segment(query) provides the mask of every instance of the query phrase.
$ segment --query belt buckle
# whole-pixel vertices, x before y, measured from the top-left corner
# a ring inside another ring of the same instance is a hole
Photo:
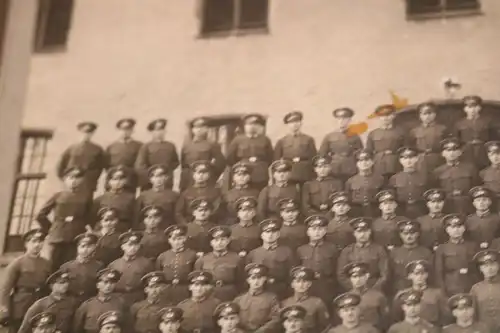
[[[180,280],[179,282],[179,279],[176,278],[172,280],[172,284],[175,285],[179,284]]]
[[[73,216],[66,216],[64,219],[65,222],[72,222],[74,218]]]
[[[452,195],[457,196],[461,195],[462,193],[462,191],[460,190],[453,190]]]
[[[221,280],[217,280],[216,282],[216,286],[219,287],[223,286],[224,284],[225,283]]]
[[[250,157],[249,158],[249,162],[254,163],[257,161],[257,157],[253,156],[252,156]]]
[[[291,160],[295,163],[301,162],[299,161],[301,160],[300,157],[295,157]]]

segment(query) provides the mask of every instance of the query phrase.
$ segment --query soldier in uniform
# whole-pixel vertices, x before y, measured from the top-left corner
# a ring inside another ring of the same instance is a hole
[[[121,333],[124,328],[125,321],[122,314],[116,311],[109,311],[102,314],[98,319],[99,333]]]
[[[42,298],[37,301],[27,310],[22,323],[19,329],[18,333],[30,333],[30,322],[35,316],[43,312],[49,312],[55,315],[55,325],[59,332],[64,333],[70,333],[73,315],[79,305],[79,304],[75,298],[71,297],[69,288],[71,277],[67,272],[61,270],[52,274],[47,280],[47,285],[50,285],[51,293],[47,296]]]
[[[353,244],[355,240],[353,235],[353,231],[349,223],[351,219],[349,215],[350,208],[349,197],[345,192],[337,192],[331,195],[331,199],[332,205],[331,212],[333,212],[333,218],[330,219],[327,230],[326,241],[332,244],[336,245],[337,249],[340,251],[348,245]]]
[[[412,286],[407,277],[406,267],[408,263],[417,260],[424,260],[428,262],[434,262],[433,258],[433,254],[431,250],[419,244],[420,230],[420,223],[410,220],[406,221],[401,221],[398,223],[399,235],[402,242],[402,246],[392,249],[389,253],[390,261],[390,265],[392,269],[392,284],[394,293]]]
[[[401,306],[401,294],[411,290],[417,291],[421,293],[421,310],[420,317],[438,327],[439,327],[449,322],[450,316],[446,303],[447,299],[442,289],[435,288],[430,286],[429,282],[431,270],[431,263],[424,260],[416,260],[408,263],[406,267],[407,277],[411,282],[411,287],[405,289],[398,292],[394,298],[393,303],[393,321],[396,322],[403,320],[404,316]]]
[[[178,303],[188,298],[189,297],[188,282],[188,275],[194,268],[194,264],[197,257],[195,251],[186,247],[187,235],[187,227],[183,225],[173,225],[165,230],[171,249],[159,255],[156,262],[156,269],[163,271],[166,280],[171,284],[168,290],[168,294],[173,303]]]
[[[456,320],[455,323],[445,326],[442,331],[444,333],[493,333],[490,327],[486,324],[475,320],[475,306],[473,297],[469,294],[456,294],[449,298],[448,303],[452,313]]]
[[[488,161],[484,143],[495,138],[494,137],[493,128],[490,120],[481,115],[482,105],[482,98],[478,96],[466,96],[462,99],[463,103],[463,109],[466,115],[467,116],[456,123],[454,128],[455,134],[464,146],[464,160],[477,165],[480,170],[484,168],[488,165]]]
[[[112,262],[108,267],[118,271],[121,275],[116,287],[116,292],[120,294],[127,305],[130,305],[143,299],[144,298],[141,278],[148,273],[154,270],[154,266],[150,259],[147,258],[140,255],[142,234],[136,231],[129,231],[120,235],[121,247],[123,252],[123,256]]]
[[[419,159],[417,169],[428,173],[444,163],[443,157],[441,155],[440,146],[440,142],[445,138],[448,133],[446,126],[443,125],[436,122],[436,105],[432,102],[425,102],[417,106],[417,108],[421,124],[410,131],[410,144],[416,148],[419,155]]]
[[[394,126],[394,122],[396,109],[393,105],[383,105],[378,107],[374,113],[378,115],[382,122],[382,127],[373,130],[368,134],[366,144],[366,149],[370,151],[374,154],[374,172],[385,177],[387,179],[401,170],[401,166],[398,161],[397,150],[402,147],[407,143],[407,139],[405,137],[405,131]]]
[[[493,196],[493,207],[497,213],[500,208],[499,204],[500,202],[499,197],[500,199],[500,141],[490,141],[486,143],[485,142],[485,146],[490,164],[489,166],[482,170],[481,170],[479,174],[483,184],[490,190]]]
[[[106,161],[106,167],[109,169],[121,165],[126,167],[131,176],[130,182],[128,188],[134,194],[137,186],[137,175],[135,174],[134,165],[139,151],[143,143],[132,138],[132,136],[136,123],[135,119],[129,118],[124,118],[117,121],[116,127],[120,133],[120,137],[108,146],[105,151]]]
[[[416,218],[424,214],[425,214],[425,208],[423,194],[429,186],[428,172],[417,169],[418,157],[418,153],[414,148],[408,147],[403,147],[398,150],[399,157],[399,161],[403,168],[403,170],[390,178],[389,184],[395,191],[398,206],[402,214],[410,218]]]
[[[444,243],[446,238],[443,225],[442,226],[443,211],[445,200],[445,193],[439,189],[428,189],[424,194],[428,210],[428,214],[419,217],[415,220],[420,224],[420,244],[430,249],[435,250],[439,244]]]
[[[159,271],[155,271],[144,275],[141,280],[144,285],[144,292],[146,296],[146,299],[135,303],[130,307],[130,315],[129,319],[133,328],[133,333],[145,333],[158,332],[158,328],[160,321],[161,309],[165,307],[171,305],[169,300],[165,297],[166,283],[163,272]]]
[[[295,249],[307,243],[306,227],[300,216],[300,207],[298,202],[293,199],[283,199],[278,202],[282,224],[280,232],[280,244],[288,247],[292,249]]]
[[[221,301],[214,297],[212,293],[214,281],[213,280],[213,276],[208,272],[194,271],[190,273],[188,278],[191,297],[179,303],[178,307],[183,310],[184,315],[184,319],[182,323],[182,328],[191,333],[203,332],[212,333],[216,333],[216,324],[213,318],[214,311]]]
[[[41,292],[47,278],[51,271],[50,262],[40,256],[46,234],[42,229],[33,229],[24,234],[23,238],[25,249],[25,253],[12,261],[5,270],[3,282],[0,286],[0,319],[2,323],[7,324],[16,332],[27,310],[37,299],[41,297]]]
[[[157,206],[162,208],[163,212],[163,218],[160,227],[164,229],[176,222],[175,218],[175,207],[180,194],[167,187],[169,174],[167,168],[161,165],[152,165],[148,171],[149,181],[151,185],[151,189],[142,192],[136,199],[135,218],[134,224],[135,228],[140,228],[143,217],[142,218],[141,213],[146,206]]]
[[[227,156],[227,163],[231,166],[241,161],[249,163],[252,171],[251,178],[254,187],[260,190],[267,186],[269,180],[268,169],[273,159],[273,148],[270,139],[265,135],[260,133],[261,127],[265,126],[266,120],[262,115],[256,114],[249,114],[243,117],[244,129],[244,134],[235,137],[228,147]]]
[[[305,333],[309,332],[307,329],[305,321],[307,314],[307,310],[303,307],[299,305],[291,305],[293,306],[288,306],[284,308],[280,311],[280,317],[283,328],[283,333]],[[318,332],[317,330],[312,332]]]
[[[135,163],[135,168],[140,180],[141,189],[146,190],[150,188],[150,185],[147,180],[147,173],[149,168],[154,165],[163,165],[168,171],[168,177],[169,181],[166,185],[167,188],[172,188],[173,182],[173,172],[179,165],[179,158],[175,146],[172,142],[165,140],[167,121],[166,119],[161,118],[152,121],[147,125],[147,130],[152,133],[152,140],[142,145],[138,153]]]
[[[42,207],[37,214],[36,219],[42,228],[48,231],[48,235],[47,239],[51,248],[51,259],[53,266],[53,271],[55,271],[65,262],[71,260],[75,257],[75,248],[73,242],[74,238],[85,230],[85,225],[89,222],[92,203],[88,194],[83,191],[81,187],[84,173],[81,169],[76,167],[65,170],[64,179],[65,189],[53,195]],[[48,218],[51,213],[53,217],[52,221]]]
[[[66,263],[61,266],[60,270],[68,273],[71,278],[70,281],[70,292],[78,301],[78,305],[96,294],[96,279],[97,273],[105,267],[103,263],[95,259],[95,253],[98,241],[98,236],[90,232],[86,232],[77,236],[75,239],[77,250],[77,255],[75,259]]]
[[[42,312],[31,319],[30,323],[30,329],[32,333],[58,333],[55,323],[55,318],[54,314],[47,312]]]
[[[268,281],[268,268],[261,264],[248,264],[245,269],[247,276],[246,281],[249,287],[247,292],[235,298],[234,302],[239,305],[241,309],[240,318],[240,323],[243,329],[249,332],[262,333],[271,333],[276,331],[279,326],[279,302],[276,295],[266,290],[266,284]]]
[[[82,134],[81,142],[72,145],[65,150],[58,162],[57,167],[57,176],[63,181],[69,169],[78,168],[82,169],[85,173],[83,176],[82,189],[84,192],[91,196],[96,189],[98,180],[105,166],[106,162],[105,154],[103,148],[91,141],[93,134],[97,128],[97,124],[90,122],[82,122],[77,125],[77,128]]]
[[[279,220],[273,219],[267,219],[260,222],[261,232],[261,237],[263,245],[253,250],[247,255],[246,260],[247,264],[251,263],[264,264],[269,270],[269,281],[268,288],[276,294],[281,301],[289,295],[289,272],[296,264],[296,259],[292,250],[288,247],[279,245],[280,232],[281,224]]]
[[[321,298],[311,295],[310,291],[315,279],[315,271],[311,269],[301,266],[297,266],[292,269],[290,273],[291,279],[291,287],[293,290],[293,295],[282,302],[282,307],[285,308],[293,306],[302,306],[306,311],[304,322],[303,333],[310,333],[321,332],[329,325],[329,315],[327,307]]]
[[[143,220],[144,230],[141,241],[141,255],[155,262],[158,256],[169,249],[168,241],[168,238],[163,231],[165,230],[161,228],[161,223],[163,219],[163,211],[161,207],[157,206],[148,206],[143,209]]]
[[[489,325],[494,332],[500,331],[500,319],[498,315],[500,306],[500,278],[498,274],[499,272],[499,252],[491,250],[484,250],[477,253],[473,258],[483,276],[483,281],[479,282],[472,286],[470,293],[474,298],[477,312],[476,314],[479,321]]]
[[[183,333],[181,328],[181,324],[183,320],[183,312],[181,308],[175,307],[165,307],[160,312],[160,318],[159,331],[162,333]]]
[[[240,162],[233,165],[231,174],[232,182],[230,189],[223,194],[224,213],[228,224],[232,224],[237,223],[238,219],[237,214],[236,204],[240,198],[247,197],[253,197],[257,198],[260,192],[258,189],[253,187],[250,177],[251,171],[249,164]]]
[[[372,217],[377,216],[378,212],[375,196],[384,186],[385,182],[384,177],[379,174],[374,173],[373,167],[374,163],[372,152],[365,150],[361,150],[356,153],[357,165],[358,173],[352,177],[348,179],[345,185],[345,190],[349,195],[353,212],[353,216],[363,216]]]
[[[265,187],[260,193],[258,199],[258,208],[257,206],[258,214],[261,219],[270,218],[279,218],[280,214],[278,203],[281,199],[294,199],[300,202],[300,193],[298,184],[293,184],[289,182],[291,173],[292,165],[290,161],[286,160],[279,160],[274,162],[273,162],[270,168],[273,180],[272,184]]]
[[[274,150],[274,160],[284,159],[293,161],[290,179],[291,183],[297,183],[301,185],[305,182],[313,178],[313,172],[311,160],[317,153],[315,142],[312,137],[301,132],[303,113],[298,111],[287,113],[282,121],[289,127],[290,133],[277,141]]]
[[[372,242],[371,238],[372,232],[371,227],[372,219],[361,217],[350,221],[354,236],[356,240],[355,243],[347,246],[343,249],[338,259],[337,268],[337,277],[340,284],[344,290],[350,290],[352,287],[349,279],[344,270],[345,266],[352,262],[363,262],[367,263],[369,267],[370,277],[368,285],[382,290],[387,282],[389,275],[389,263],[388,256],[385,249],[380,245]]]
[[[361,297],[355,293],[350,292],[338,295],[334,301],[337,313],[341,320],[342,323],[328,330],[327,333],[379,333],[379,330],[370,324],[366,323],[361,320],[361,308],[360,310]]]
[[[106,191],[101,195],[94,199],[93,208],[94,216],[96,223],[98,218],[97,213],[101,208],[108,207],[114,208],[118,214],[119,222],[117,227],[120,232],[123,232],[129,229],[133,226],[133,221],[135,202],[135,194],[128,190],[131,176],[130,171],[123,166],[117,166],[109,169],[106,178]],[[92,225],[96,224],[93,221]]]
[[[101,262],[106,266],[113,261],[119,258],[122,253],[120,239],[119,241],[120,233],[116,227],[119,224],[117,211],[113,208],[105,207],[98,212],[99,220],[97,227],[97,232],[96,234],[99,238],[95,252],[95,259]]]
[[[481,248],[488,248],[494,238],[500,235],[500,217],[498,214],[492,213],[490,209],[492,204],[491,195],[490,191],[486,188],[481,186],[478,186],[471,189],[469,192],[472,198],[472,203],[475,209],[475,212],[467,217],[465,222],[469,240],[479,243]]]
[[[256,211],[257,203],[257,199],[254,197],[242,197],[235,203],[236,207],[238,222],[229,227],[231,228],[231,241],[229,245],[229,248],[243,257],[247,255],[248,253],[262,244],[260,236],[260,228],[256,220],[257,209]]]
[[[379,208],[381,212],[380,217],[374,219],[372,226],[373,236],[373,240],[374,242],[383,246],[390,250],[397,246],[401,245],[401,241],[399,237],[398,226],[397,226],[400,221],[408,220],[408,217],[399,216],[396,214],[398,206],[394,192],[390,190],[383,190],[376,194],[376,199],[379,203]]]
[[[325,241],[325,237],[327,230],[328,221],[323,215],[313,215],[304,220],[307,227],[306,233],[309,240],[308,244],[303,245],[298,248],[297,253],[298,258],[301,265],[313,270],[315,277],[311,288],[310,295],[321,298],[325,304],[329,305],[336,294],[336,286],[335,270],[339,253],[336,244]]]
[[[228,247],[231,237],[231,230],[226,226],[217,226],[209,230],[210,244],[212,248],[212,252],[208,253],[197,259],[195,263],[195,270],[204,271],[211,273],[215,281],[214,296],[221,301],[231,301],[238,295],[241,288],[240,284],[242,280],[244,269],[244,262],[241,256],[234,252],[228,251]]]
[[[442,154],[447,162],[433,171],[433,176],[437,181],[437,185],[445,191],[447,199],[446,201],[448,212],[466,214],[471,211],[470,199],[468,195],[468,190],[474,186],[478,185],[479,179],[477,171],[474,165],[460,160],[462,152],[461,147],[461,143],[455,138],[447,138],[441,142],[442,150]]]
[[[370,277],[369,268],[367,264],[362,262],[353,262],[344,267],[345,274],[349,277],[352,287],[351,293],[359,295],[361,299],[359,304],[361,321],[372,325],[382,331],[383,331],[388,327],[389,321],[389,311],[387,298],[381,291],[368,286],[368,282]]]
[[[191,171],[190,167],[192,163],[201,160],[205,160],[210,161],[213,172],[211,180],[214,184],[224,170],[226,163],[219,144],[208,139],[209,124],[209,120],[204,117],[194,118],[190,123],[192,138],[182,146],[180,160],[182,169],[181,174],[180,184],[179,186],[181,191],[187,189],[190,185],[192,181]]]
[[[193,184],[188,188],[182,192],[176,204],[175,211],[177,223],[188,223],[191,216],[190,208],[193,201],[202,197],[208,199],[213,206],[213,212],[214,217],[220,217],[219,211],[221,204],[222,194],[220,188],[216,187],[210,183],[210,179],[212,170],[212,167],[209,161],[198,161],[191,164],[193,180]]]
[[[231,302],[225,302],[218,305],[214,312],[214,318],[220,328],[220,333],[245,333],[239,326],[240,322],[240,314],[241,310],[238,304]]]
[[[335,130],[325,136],[319,149],[319,155],[324,156],[331,156],[331,161],[332,171],[335,176],[341,178],[342,182],[357,174],[355,152],[364,147],[360,137],[356,134],[348,133],[348,127],[354,115],[354,110],[345,107],[336,109],[332,113],[332,114],[336,121]]]
[[[196,251],[199,258],[205,253],[211,252],[209,230],[210,230],[217,225],[211,221],[211,216],[214,209],[211,202],[204,198],[194,200],[191,204],[191,208],[193,217],[193,221],[187,224],[187,232],[188,242],[187,240],[188,247]]]
[[[331,175],[331,158],[328,156],[315,156],[312,162],[314,167],[314,171],[317,178],[306,182],[302,188],[302,211],[305,216],[308,216],[318,214],[327,214],[330,207],[330,196],[334,193],[342,190],[344,186],[343,182],[339,179],[335,178]]]
[[[390,333],[419,333],[423,332],[432,333],[437,333],[441,330],[421,317],[421,311],[422,305],[421,300],[422,296],[421,292],[410,289],[400,294],[399,297],[404,314],[404,318],[403,320],[392,325],[387,332]]]
[[[99,324],[98,320],[101,315],[109,311],[116,311],[120,313],[125,313],[126,309],[126,305],[120,297],[114,293],[116,285],[119,280],[121,275],[120,272],[109,268],[107,268],[100,271],[97,276],[98,281],[97,286],[98,291],[96,296],[89,299],[80,305],[80,307],[76,310],[73,321],[73,328],[72,332],[77,333],[99,333]]]
[[[472,264],[473,257],[477,251],[477,244],[464,240],[464,234],[466,230],[463,217],[458,214],[448,214],[443,219],[443,223],[445,231],[449,238],[447,242],[438,246],[435,252],[435,266],[436,280],[438,287],[442,288],[448,296],[458,293],[469,291],[471,286],[477,281],[477,272]]]

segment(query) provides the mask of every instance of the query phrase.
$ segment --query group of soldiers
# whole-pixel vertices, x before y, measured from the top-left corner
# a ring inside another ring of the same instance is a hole
[[[301,132],[303,113],[291,112],[282,119],[291,131],[273,146],[263,130],[266,118],[256,113],[243,117],[243,132],[230,143],[225,157],[219,145],[207,139],[211,121],[203,116],[190,122],[192,139],[183,146],[179,157],[174,144],[165,140],[167,119],[156,119],[147,126],[154,139],[145,145],[131,138],[136,121],[124,118],[116,123],[122,137],[104,150],[90,140],[98,125],[88,122],[77,125],[84,139],[66,149],[57,168],[64,188],[45,203],[36,216],[37,227],[24,234],[26,252],[7,267],[0,289],[0,323],[19,333],[218,333],[322,333],[407,333],[460,332],[491,333],[500,331],[500,237],[499,197],[500,191],[500,146],[493,124],[481,115],[482,99],[476,95],[463,98],[464,118],[450,128],[436,122],[437,107],[430,101],[417,106],[421,124],[409,131],[393,126],[397,113],[393,105],[378,106],[375,113],[383,125],[369,132],[365,146],[359,136],[348,131],[354,111],[348,108],[334,109],[335,129],[325,137],[317,151],[314,138]],[[230,189],[222,190],[216,182],[228,167]],[[174,169],[181,167],[180,193],[172,189]],[[104,194],[96,196],[95,191],[102,172],[106,177]],[[43,245],[50,246],[50,261],[40,255]]]

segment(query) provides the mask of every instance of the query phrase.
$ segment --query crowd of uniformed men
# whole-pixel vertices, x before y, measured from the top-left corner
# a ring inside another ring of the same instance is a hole
[[[136,121],[124,118],[116,123],[122,137],[104,150],[90,139],[98,126],[88,121],[77,125],[84,139],[66,149],[56,170],[65,187],[44,204],[36,216],[38,227],[24,234],[26,253],[9,264],[0,288],[0,321],[15,332],[32,333],[212,333],[216,332],[293,333],[367,333],[500,332],[500,280],[499,276],[500,220],[498,201],[500,193],[500,144],[493,124],[481,115],[482,99],[474,95],[463,98],[464,117],[450,128],[436,122],[437,107],[429,101],[418,106],[419,126],[409,131],[393,126],[397,113],[392,105],[382,105],[375,110],[383,125],[369,132],[365,146],[359,136],[348,131],[354,112],[347,107],[333,110],[337,128],[325,136],[318,150],[312,137],[301,132],[303,113],[291,112],[283,118],[291,132],[273,145],[262,129],[266,119],[257,113],[243,117],[243,132],[231,142],[225,157],[219,145],[207,139],[210,120],[202,117],[190,122],[192,139],[182,147],[179,158],[175,145],[165,140],[166,119],[153,120],[148,126],[153,140],[143,144],[131,138]],[[215,181],[228,166],[231,188],[223,191]],[[101,172],[106,171],[105,194],[94,195]],[[174,169],[181,167],[180,193],[172,190]],[[50,261],[39,256],[43,244],[51,246]]]

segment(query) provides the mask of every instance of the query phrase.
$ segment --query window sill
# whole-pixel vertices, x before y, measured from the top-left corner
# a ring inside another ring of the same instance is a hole
[[[57,54],[64,53],[67,51],[67,47],[66,45],[63,45],[59,46],[54,46],[36,47],[32,50],[34,54],[38,54],[42,55],[47,54]]]
[[[202,32],[196,37],[199,39],[222,38],[235,37],[239,37],[253,35],[267,35],[271,33],[267,27],[261,27],[263,28],[259,28],[237,29],[231,30],[212,32]]]
[[[407,14],[407,20],[412,21],[419,21],[436,19],[449,18],[456,18],[472,16],[477,16],[484,15],[480,8],[474,8],[470,9],[464,9],[448,10],[437,12],[417,14]]]

